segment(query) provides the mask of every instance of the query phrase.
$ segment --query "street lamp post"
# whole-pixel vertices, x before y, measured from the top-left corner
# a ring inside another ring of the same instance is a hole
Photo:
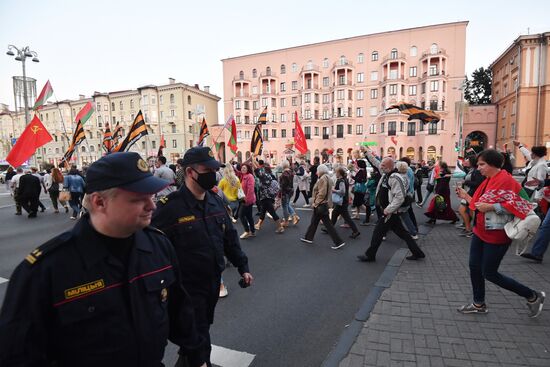
[[[29,117],[28,96],[26,76],[26,71],[25,62],[27,57],[32,57],[32,62],[39,62],[38,55],[35,51],[30,50],[29,46],[24,46],[26,47],[20,49],[13,45],[8,45],[8,51],[5,53],[10,56],[15,56],[15,61],[21,61],[22,65],[23,77],[23,88],[25,112],[25,125],[29,124]]]

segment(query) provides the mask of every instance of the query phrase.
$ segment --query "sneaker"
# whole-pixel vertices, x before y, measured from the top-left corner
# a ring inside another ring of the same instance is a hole
[[[76,220],[76,217],[72,216],[69,218],[72,220]]]
[[[297,225],[299,223],[300,219],[300,217],[296,215],[294,215],[292,221],[293,225]]]
[[[461,233],[460,232],[459,236],[468,238],[472,237],[472,232],[469,231],[465,231]]]
[[[488,311],[485,303],[480,306],[476,306],[476,305],[472,303],[470,304],[464,305],[458,308],[457,311],[464,314],[475,313],[486,314]]]
[[[231,220],[233,224],[237,223],[237,219],[236,219],[233,217],[231,217]]]
[[[273,219],[272,215],[269,213],[265,214],[271,219]]]
[[[246,239],[250,237],[250,233],[248,232],[244,232],[244,233],[240,235],[240,239]]]
[[[305,238],[301,238],[300,240],[305,243],[311,244],[314,242],[311,240],[309,240]]]
[[[527,302],[527,306],[529,310],[529,317],[531,318],[535,318],[540,315],[541,311],[542,311],[545,298],[545,292],[541,291],[540,292],[536,291],[535,292],[537,297],[535,301],[531,302]]]
[[[465,228],[465,225],[463,223],[459,223],[461,224],[455,225],[456,228],[463,229]]]
[[[308,208],[312,206],[309,204],[305,204],[304,203],[303,208]]]
[[[331,249],[336,250],[342,248],[344,245],[345,247],[345,242],[342,243],[338,245],[335,245],[331,246]]]
[[[419,239],[419,236],[417,235],[412,235],[412,237],[411,235],[412,239],[417,240]]]
[[[228,296],[228,290],[226,286],[222,284],[220,287],[219,296],[219,298],[223,298]]]
[[[423,207],[422,203],[418,204],[420,203],[415,203],[415,204],[418,208],[422,208]]]

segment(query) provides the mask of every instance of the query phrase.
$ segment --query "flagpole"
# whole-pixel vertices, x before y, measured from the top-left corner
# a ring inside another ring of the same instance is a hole
[[[218,141],[220,137],[224,131],[225,130],[228,128],[226,127],[229,120],[229,118],[227,119],[223,127],[218,135],[215,140]],[[230,114],[230,117],[232,117],[232,114]],[[212,148],[212,146],[209,147]]]

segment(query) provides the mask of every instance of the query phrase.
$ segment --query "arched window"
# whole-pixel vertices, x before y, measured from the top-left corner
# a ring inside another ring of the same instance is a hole
[[[90,145],[90,151],[93,152],[95,151],[95,149],[94,145]]]
[[[427,150],[427,157],[428,161],[432,160],[435,161],[436,157],[436,148],[433,146],[429,146]]]
[[[86,152],[86,147],[84,146],[82,146],[81,150],[82,152]]]
[[[111,110],[114,111],[115,111],[115,103],[113,102],[111,102]]]
[[[323,66],[324,68],[328,68],[329,66],[329,60],[328,58],[324,58],[323,62]]]
[[[280,67],[280,73],[282,74],[286,74],[286,68],[285,64],[282,64]]]
[[[345,55],[341,55],[339,61],[341,66],[342,65],[346,65],[347,63],[347,61]]]
[[[120,101],[119,104],[119,109],[122,110],[123,110],[123,101]]]
[[[409,147],[408,149],[407,147],[406,156],[408,157],[412,160],[414,160],[415,153],[415,149],[413,147]]]
[[[99,131],[97,131],[96,136],[99,140],[101,137],[101,132]]]
[[[430,48],[430,54],[437,54],[438,52],[438,47],[436,43],[433,43]]]
[[[187,100],[188,105],[191,105],[192,104],[192,100],[190,95],[189,97],[188,95]]]
[[[252,71],[252,77],[255,78],[257,77],[257,70],[254,68]]]
[[[297,65],[296,63],[292,63],[291,68],[292,72],[297,72]]]
[[[244,72],[241,70],[239,73],[239,79],[242,79],[240,80],[244,79]]]
[[[313,64],[312,60],[308,60],[307,64],[306,65],[306,70],[312,70],[313,68]]]
[[[378,53],[377,51],[373,51],[371,55],[371,61],[378,61]]]
[[[417,56],[417,47],[415,46],[411,46],[410,51],[410,56],[414,57]]]
[[[357,58],[357,62],[359,63],[363,63],[364,61],[364,55],[363,53],[359,53]]]
[[[269,67],[266,67],[266,74],[267,76],[271,76],[271,67],[267,66]]]
[[[390,54],[391,59],[397,59],[398,55],[398,50],[395,48],[394,47],[391,51],[391,56]]]
[[[133,109],[134,109],[134,101],[132,98],[130,101],[130,108]]]

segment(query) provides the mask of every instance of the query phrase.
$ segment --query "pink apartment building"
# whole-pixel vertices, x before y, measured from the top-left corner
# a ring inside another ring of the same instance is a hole
[[[224,114],[234,114],[237,124],[238,160],[250,157],[250,143],[255,123],[266,106],[268,113],[268,123],[261,126],[264,139],[264,157],[276,163],[292,152],[294,116],[296,110],[310,148],[306,157],[327,156],[347,158],[360,142],[372,142],[380,155],[408,156],[416,160],[443,159],[452,164],[456,158],[455,144],[460,123],[465,119],[454,110],[462,102],[460,86],[465,76],[465,50],[467,21],[463,21],[347,38],[230,58],[223,60],[224,90]],[[407,116],[392,110],[384,113],[385,108],[402,100],[437,112],[441,117],[441,122],[423,125],[419,120],[408,121]],[[227,142],[229,135],[225,130],[223,141]],[[226,159],[233,158],[226,147]]]

